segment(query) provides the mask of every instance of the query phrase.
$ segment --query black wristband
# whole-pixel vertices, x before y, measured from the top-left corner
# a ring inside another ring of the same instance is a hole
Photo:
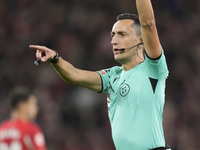
[[[58,63],[60,56],[56,50],[53,50],[57,53],[56,54],[53,58],[48,61],[53,64],[54,64]]]

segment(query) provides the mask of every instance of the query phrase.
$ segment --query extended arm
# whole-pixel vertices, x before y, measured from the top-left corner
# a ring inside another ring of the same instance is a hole
[[[74,67],[73,65],[61,58],[60,58],[57,64],[52,64],[52,65],[57,72],[66,83],[73,84],[87,88],[95,91],[100,92],[102,87],[101,79],[100,75],[96,72],[90,71],[81,70]],[[44,46],[32,45],[30,45],[30,48],[36,49],[36,58],[41,58],[41,61],[44,62],[48,61],[48,60],[53,58],[56,54],[54,51]]]
[[[150,58],[158,58],[161,54],[161,48],[159,39],[156,26],[153,9],[152,7],[151,0],[136,0],[136,3],[138,12],[141,25],[142,29],[142,35],[145,49],[147,53]]]

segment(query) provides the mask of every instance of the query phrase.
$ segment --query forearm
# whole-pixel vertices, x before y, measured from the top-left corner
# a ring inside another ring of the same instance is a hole
[[[75,68],[73,65],[61,58],[60,58],[59,62],[55,64],[51,64],[63,80],[67,83],[72,84],[83,87],[90,89],[94,91],[96,91],[100,92],[102,87],[101,79],[98,73],[93,71],[88,71]]]
[[[55,64],[51,64],[54,68],[56,71],[65,82],[71,84],[75,84],[76,82],[77,75],[76,74],[76,68],[71,64],[60,57],[59,62]]]
[[[155,23],[154,12],[152,7],[151,0],[136,0],[137,11],[138,11],[140,22],[143,27],[151,27],[151,26],[155,25]]]

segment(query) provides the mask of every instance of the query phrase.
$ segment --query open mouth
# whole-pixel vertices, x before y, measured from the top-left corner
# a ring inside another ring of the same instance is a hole
[[[117,48],[114,48],[114,54],[122,53],[121,52],[121,50]]]
[[[119,49],[115,48],[114,47],[114,51],[119,51]]]

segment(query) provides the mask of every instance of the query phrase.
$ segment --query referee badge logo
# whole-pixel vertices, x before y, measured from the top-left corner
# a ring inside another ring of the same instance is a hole
[[[130,86],[128,84],[125,84],[121,85],[121,86],[119,91],[121,96],[124,97],[128,94],[130,90]]]

